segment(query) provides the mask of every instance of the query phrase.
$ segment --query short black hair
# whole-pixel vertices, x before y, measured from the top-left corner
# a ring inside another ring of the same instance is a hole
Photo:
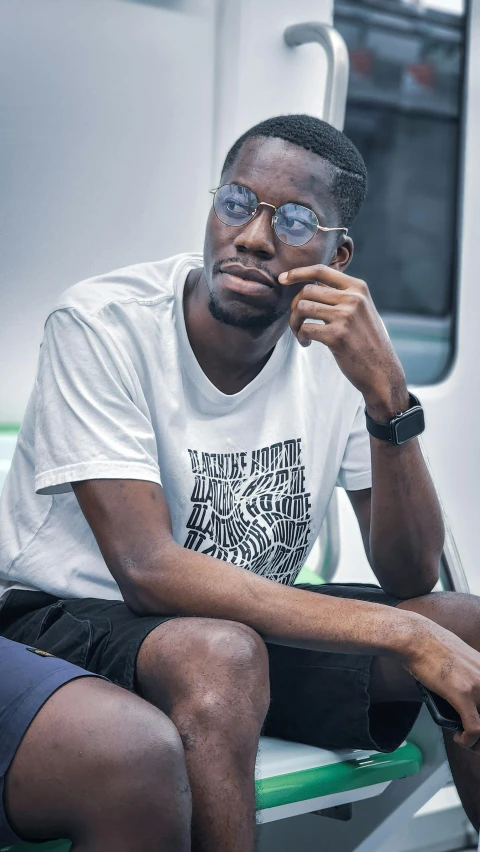
[[[271,137],[278,138],[313,152],[331,164],[333,171],[332,192],[337,203],[341,219],[340,224],[348,228],[354,220],[364,201],[367,189],[367,170],[362,156],[348,137],[323,120],[306,114],[291,114],[278,116],[262,121],[248,130],[236,141],[227,154],[222,170],[222,174],[232,166],[244,142],[251,137]]]

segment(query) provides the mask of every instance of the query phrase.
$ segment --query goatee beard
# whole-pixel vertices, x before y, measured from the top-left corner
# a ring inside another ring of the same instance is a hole
[[[268,328],[284,315],[283,313],[272,310],[268,313],[250,314],[239,315],[223,307],[214,295],[211,292],[208,304],[208,309],[212,317],[223,324],[247,330],[264,330]]]

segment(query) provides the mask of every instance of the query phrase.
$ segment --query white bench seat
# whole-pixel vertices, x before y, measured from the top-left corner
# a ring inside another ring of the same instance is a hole
[[[392,780],[415,774],[422,767],[422,753],[413,743],[404,743],[395,752],[387,754],[370,751],[354,750],[331,751],[272,738],[261,738],[256,773],[257,804],[260,822],[267,822],[372,797],[381,794]]]

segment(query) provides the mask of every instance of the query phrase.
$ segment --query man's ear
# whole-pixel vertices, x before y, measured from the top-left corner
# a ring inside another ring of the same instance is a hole
[[[353,256],[354,246],[352,239],[348,236],[344,236],[341,240],[329,264],[329,266],[344,273],[351,261]]]

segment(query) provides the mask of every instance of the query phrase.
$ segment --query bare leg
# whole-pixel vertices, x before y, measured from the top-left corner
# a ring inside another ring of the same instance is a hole
[[[6,777],[5,802],[8,818],[15,832],[27,840],[72,839],[74,852],[139,852],[190,852],[190,794],[181,741],[172,723],[160,712],[138,697],[109,683],[92,678],[81,678],[63,685],[41,708],[24,736]]]
[[[254,631],[244,625],[216,619],[185,618],[172,620],[161,625],[147,637],[140,651],[137,666],[137,677],[140,694],[168,714],[181,735],[184,747],[193,803],[192,830],[192,850],[200,852],[251,852],[254,846],[255,810],[254,767],[260,732],[269,703],[268,657],[264,643]]]
[[[472,647],[480,652],[480,597],[466,594],[443,592],[438,592],[403,602],[397,607],[420,613],[454,633]],[[480,824],[480,752],[464,749],[455,743],[450,732],[444,731],[443,735],[447,754],[454,781],[467,816],[478,832]],[[418,700],[418,692],[414,679],[402,666],[387,658],[377,657],[372,667],[371,698],[373,703],[389,701]]]

